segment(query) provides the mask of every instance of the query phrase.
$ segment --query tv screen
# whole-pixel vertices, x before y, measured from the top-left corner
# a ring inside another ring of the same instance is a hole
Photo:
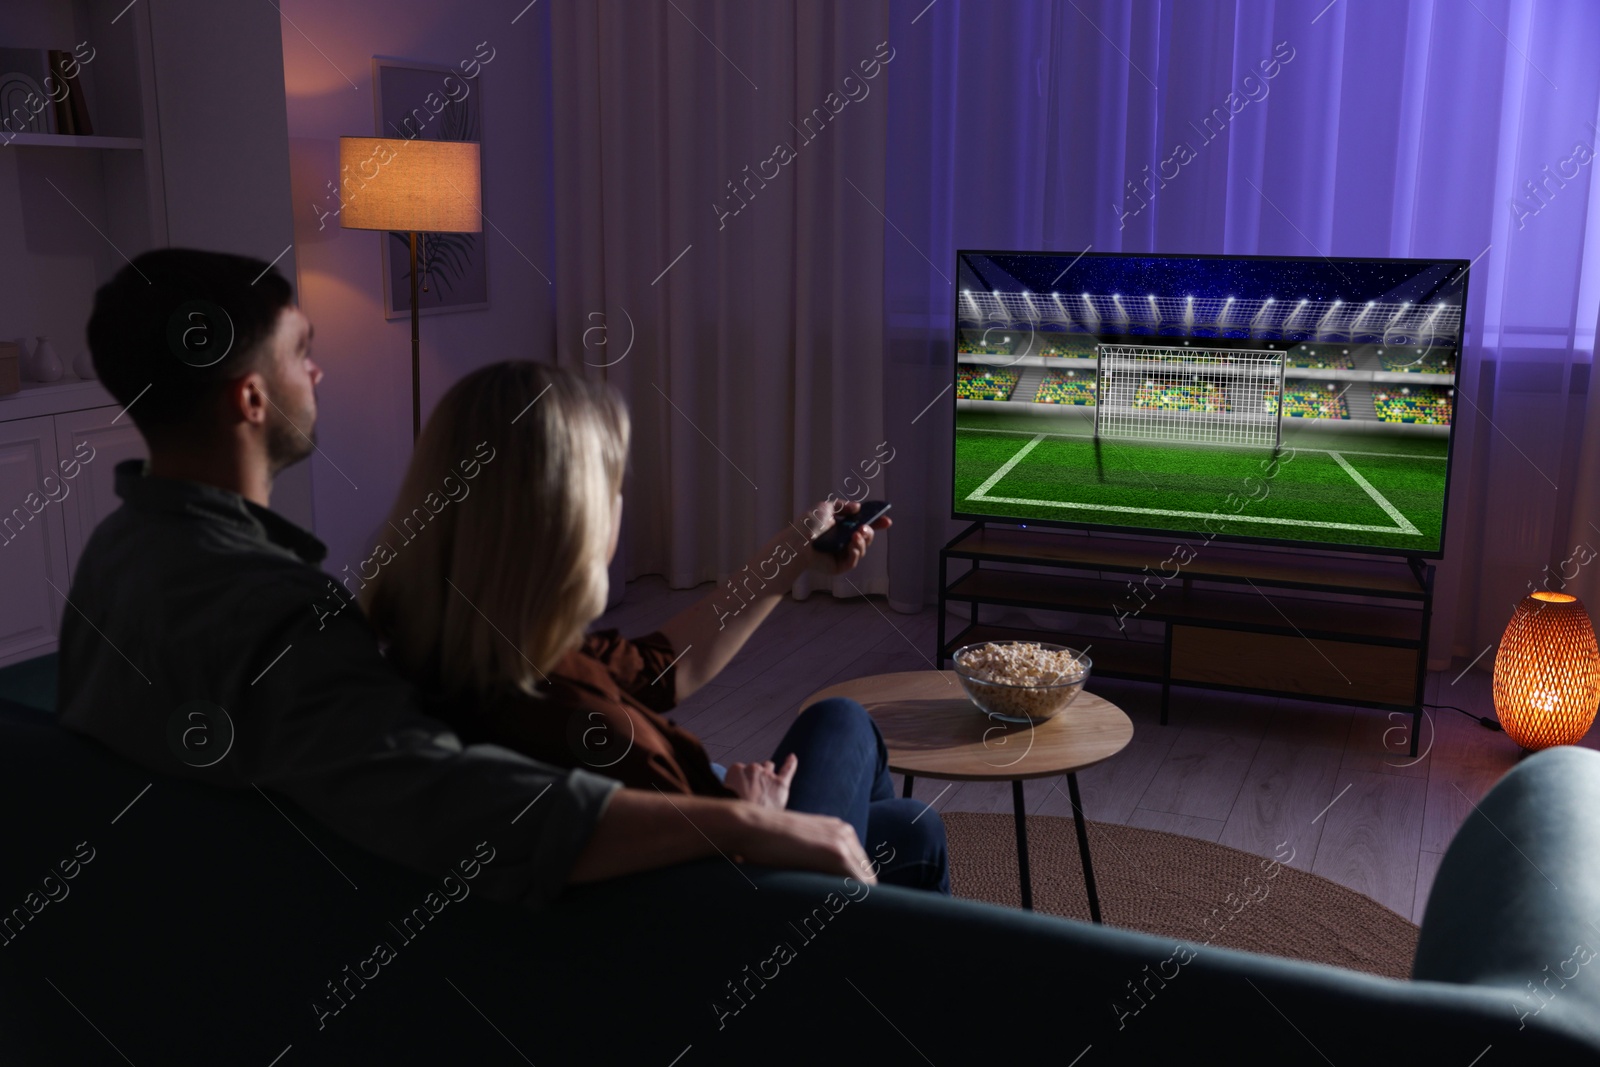
[[[955,321],[954,515],[958,518],[1154,532],[1434,557],[1441,555],[1468,265],[1465,260],[1428,260],[958,251]]]

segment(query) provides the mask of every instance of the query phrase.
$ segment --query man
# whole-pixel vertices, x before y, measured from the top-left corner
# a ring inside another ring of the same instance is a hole
[[[268,509],[274,475],[311,454],[320,368],[311,356],[312,325],[292,301],[292,286],[266,263],[237,255],[164,248],[141,255],[98,292],[87,332],[96,372],[144,436],[151,458],[118,465],[115,489],[125,503],[94,531],[77,566],[61,637],[60,721],[153,770],[235,787],[256,787],[287,797],[349,839],[391,860],[431,873],[446,871],[492,831],[500,855],[481,887],[489,897],[546,905],[570,882],[595,881],[720,853],[759,864],[873,878],[864,852],[848,823],[744,802],[644,792],[580,769],[559,770],[494,746],[463,746],[450,730],[421,712],[418,694],[389,667],[357,606],[328,610],[333,583],[317,567],[327,550],[316,538]],[[864,529],[851,553],[864,552],[873,530]]]

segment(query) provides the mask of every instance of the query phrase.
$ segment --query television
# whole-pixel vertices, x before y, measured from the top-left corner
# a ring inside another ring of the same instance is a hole
[[[1442,554],[1468,267],[1465,260],[959,251],[954,317],[954,518],[1293,545],[1434,559]]]

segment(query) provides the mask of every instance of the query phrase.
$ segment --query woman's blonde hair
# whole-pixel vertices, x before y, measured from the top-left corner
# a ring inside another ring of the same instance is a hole
[[[399,536],[381,560],[378,575],[360,590],[361,604],[400,670],[450,696],[484,695],[507,683],[533,694],[535,684],[581,641],[587,626],[604,611],[608,590],[608,556],[625,468],[630,426],[626,409],[614,390],[555,367],[520,360],[486,366],[462,378],[443,397],[420,436],[386,530]]]

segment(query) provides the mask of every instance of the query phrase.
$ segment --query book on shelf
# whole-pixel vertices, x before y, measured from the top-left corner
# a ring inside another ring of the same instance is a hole
[[[66,91],[56,103],[57,132],[78,135],[91,135],[93,131],[86,100],[83,80],[77,76],[81,70],[81,65],[72,52],[64,50],[49,50],[49,63],[53,80]]]

